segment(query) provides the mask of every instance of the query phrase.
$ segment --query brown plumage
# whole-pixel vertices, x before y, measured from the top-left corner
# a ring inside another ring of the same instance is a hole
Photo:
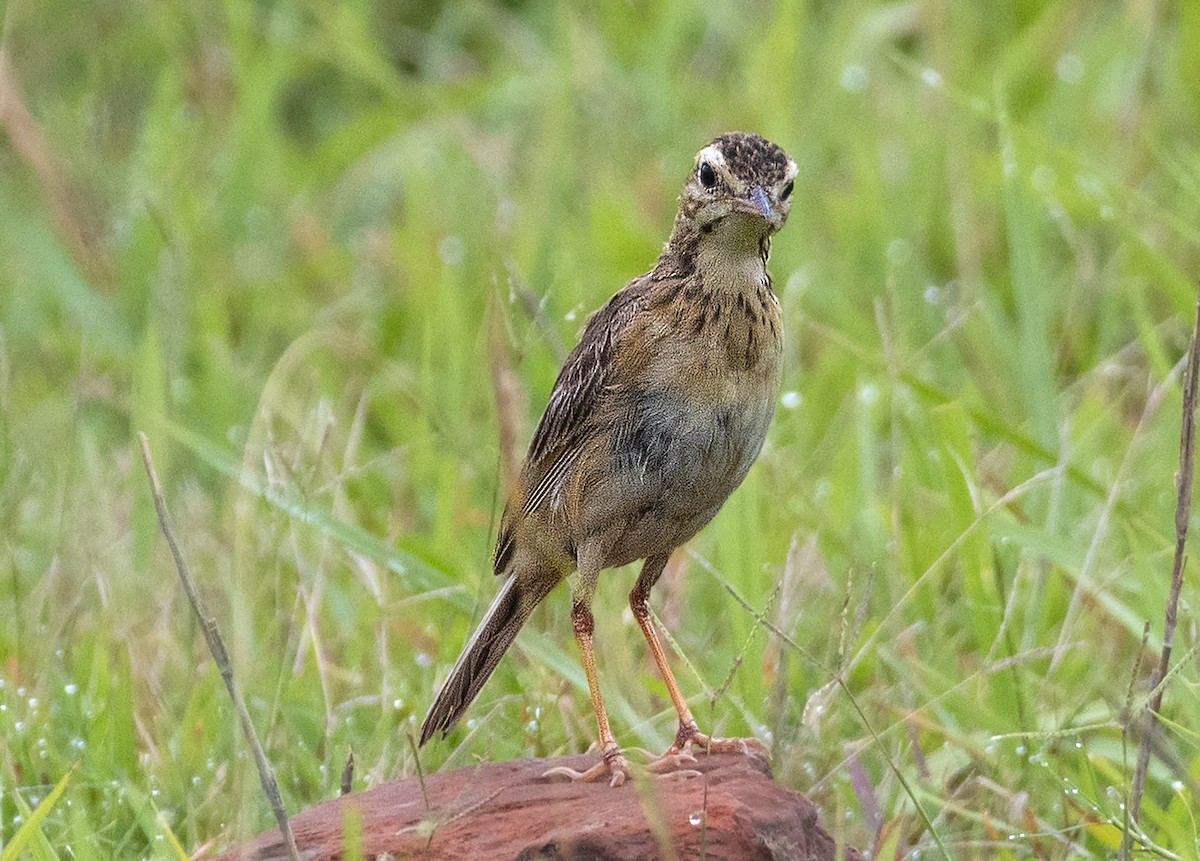
[[[593,623],[590,607],[600,570],[645,560],[629,601],[679,713],[680,728],[664,763],[694,744],[711,749],[761,747],[756,741],[712,739],[700,733],[672,675],[649,618],[648,595],[672,552],[707,524],[743,479],[762,446],[777,395],[782,347],[781,313],[766,268],[771,236],[786,222],[796,166],[781,148],[753,134],[731,132],[701,150],[682,192],[672,234],[654,269],[625,286],[588,320],[579,342],[562,367],[503,515],[493,563],[503,584],[451,672],[422,726],[421,744],[439,730],[445,733],[459,720],[537,604],[574,570],[580,573],[572,592],[572,618],[598,724],[603,760],[586,773],[556,770],[574,779],[592,779],[608,772],[615,786],[625,781],[630,769],[611,732],[600,694],[592,645]]]

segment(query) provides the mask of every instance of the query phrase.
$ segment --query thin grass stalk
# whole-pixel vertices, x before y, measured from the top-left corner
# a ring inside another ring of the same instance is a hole
[[[1180,442],[1180,469],[1177,479],[1177,503],[1175,515],[1175,542],[1170,589],[1165,611],[1163,642],[1159,663],[1152,672],[1150,684],[1151,695],[1143,716],[1143,724],[1129,807],[1130,824],[1136,829],[1143,796],[1153,736],[1158,730],[1158,716],[1166,687],[1159,684],[1168,674],[1176,630],[1178,609],[1186,560],[1186,543],[1192,500],[1197,390],[1197,379],[1200,368],[1200,299],[1198,301],[1184,387]],[[1122,858],[1128,857],[1131,841],[1130,829],[1126,829],[1121,852]]]
[[[266,756],[250,717],[243,695],[233,676],[232,665],[215,619],[210,615],[195,586],[169,524],[169,516],[159,480],[150,451],[146,433],[138,432],[143,461],[150,484],[159,523],[169,547],[179,576],[192,609],[200,623],[207,645],[224,681],[238,716],[243,732],[252,751],[262,787],[268,798],[279,827],[290,861],[300,861],[299,853],[282,800],[275,773]]]

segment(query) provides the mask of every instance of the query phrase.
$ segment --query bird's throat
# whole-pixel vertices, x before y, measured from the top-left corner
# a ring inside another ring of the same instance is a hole
[[[717,228],[707,235],[701,236],[696,248],[696,271],[710,287],[727,289],[735,291],[756,290],[761,286],[769,283],[767,264],[769,252],[769,236],[761,230],[754,231],[730,229],[722,230],[719,222]],[[734,220],[724,218],[722,222]]]

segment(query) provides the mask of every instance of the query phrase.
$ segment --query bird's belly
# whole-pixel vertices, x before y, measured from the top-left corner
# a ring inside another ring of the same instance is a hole
[[[628,422],[616,429],[610,438],[611,471],[600,492],[591,496],[589,508],[598,520],[609,520],[614,538],[609,565],[619,565],[650,555],[670,551],[695,535],[715,514],[743,479],[760,451],[772,415],[775,395],[773,389],[757,393],[741,392],[738,398],[712,403],[664,391],[642,395]]]

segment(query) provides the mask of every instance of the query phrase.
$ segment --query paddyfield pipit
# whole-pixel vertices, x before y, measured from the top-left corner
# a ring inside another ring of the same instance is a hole
[[[628,600],[665,682],[680,720],[674,743],[661,760],[678,760],[693,744],[712,751],[763,748],[756,740],[714,739],[700,732],[672,674],[649,614],[648,598],[672,551],[693,537],[711,519],[742,480],[761,449],[777,398],[783,338],[780,310],[767,269],[771,237],[787,220],[797,166],[781,148],[752,133],[729,133],[700,150],[684,187],[670,238],[653,269],[630,282],[591,316],[559,375],[503,514],[493,562],[502,584],[429,711],[421,730],[422,745],[439,730],[445,734],[461,717],[536,606],[561,581],[578,571],[572,590],[572,620],[598,726],[602,762],[583,773],[557,768],[552,773],[587,781],[608,774],[614,787],[630,776],[629,765],[611,731],[601,696],[593,647],[594,622],[590,608],[601,570],[645,560]]]

